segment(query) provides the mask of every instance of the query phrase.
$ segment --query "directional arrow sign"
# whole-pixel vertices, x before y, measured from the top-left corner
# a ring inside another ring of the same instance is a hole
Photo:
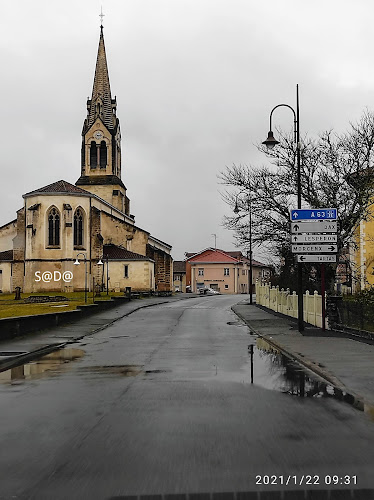
[[[310,234],[304,233],[306,234],[293,234],[291,237],[291,241],[293,244],[302,243],[336,243],[337,241],[337,235],[335,234]]]
[[[309,222],[291,222],[291,233],[337,233],[337,221],[317,221]]]
[[[328,262],[336,262],[336,255],[297,255],[297,262],[311,262],[315,263],[317,262],[321,263]]]
[[[320,220],[318,219],[327,220],[337,220],[337,208],[322,208],[320,209],[294,209],[290,210],[290,216],[292,221],[301,220]]]
[[[332,253],[337,252],[337,246],[332,244],[330,245],[316,244],[310,245],[312,244],[305,244],[303,245],[292,245],[292,253]]]

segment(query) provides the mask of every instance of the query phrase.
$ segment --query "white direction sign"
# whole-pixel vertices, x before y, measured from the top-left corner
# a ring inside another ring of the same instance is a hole
[[[292,245],[292,253],[332,253],[337,252],[337,245],[333,244],[304,244],[302,245]]]
[[[297,262],[304,262],[321,263],[325,263],[336,262],[336,255],[297,255]]]
[[[337,241],[337,234],[310,234],[305,233],[301,234],[294,234],[291,236],[291,240],[293,244],[304,243],[336,243]]]
[[[299,222],[291,222],[291,233],[295,234],[296,233],[337,233],[337,221],[321,221],[305,222],[301,221]]]

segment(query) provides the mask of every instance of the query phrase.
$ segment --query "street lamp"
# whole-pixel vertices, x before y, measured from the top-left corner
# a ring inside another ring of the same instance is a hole
[[[272,115],[275,109],[284,106],[292,110],[294,117],[294,140],[296,144],[297,158],[297,201],[298,209],[301,209],[301,155],[300,132],[299,105],[299,94],[298,83],[296,86],[296,112],[292,107],[287,104],[279,104],[273,108],[270,114],[270,125],[267,139],[263,143],[267,148],[272,149],[279,143],[274,137],[272,130]],[[303,299],[302,276],[302,264],[300,261],[297,268],[298,270],[298,328],[301,333],[304,329],[303,312]]]
[[[249,216],[249,267],[248,286],[248,290],[250,298],[250,305],[253,305],[252,288],[253,277],[252,256],[252,219],[251,200],[250,196],[247,200]],[[233,211],[237,215],[240,211],[238,205],[238,198],[241,193],[239,193],[236,197],[235,207]],[[247,256],[248,258],[248,253]]]
[[[85,267],[85,303],[87,303],[87,263],[86,254],[84,253],[78,253],[76,257],[76,262],[75,260],[74,265],[80,265],[78,258],[81,255],[83,255],[84,259]]]
[[[106,293],[108,296],[108,291],[109,273],[109,268],[108,255],[104,256],[100,258],[99,262],[98,260],[98,265],[102,265],[104,266],[104,264],[102,261],[102,259],[105,259],[107,268],[106,279]],[[104,267],[103,268],[103,276],[104,274]]]

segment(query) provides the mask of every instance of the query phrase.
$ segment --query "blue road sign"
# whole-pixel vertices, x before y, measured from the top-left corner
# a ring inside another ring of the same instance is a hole
[[[292,221],[307,220],[337,220],[337,208],[322,208],[320,209],[290,209],[290,216]]]

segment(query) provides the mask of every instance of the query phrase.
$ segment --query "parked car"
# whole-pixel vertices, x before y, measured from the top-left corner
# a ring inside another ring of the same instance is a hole
[[[205,291],[206,294],[211,295],[216,295],[221,293],[219,292],[218,291],[211,288],[206,288]]]

